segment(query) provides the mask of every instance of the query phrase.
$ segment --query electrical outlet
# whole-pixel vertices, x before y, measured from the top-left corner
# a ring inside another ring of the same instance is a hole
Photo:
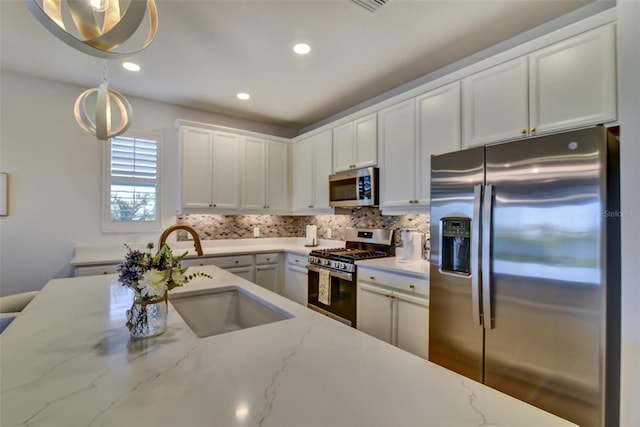
[[[253,232],[253,236],[257,238],[258,237],[260,237],[260,231],[259,227],[254,227]]]
[[[329,240],[332,236],[332,231],[329,227],[326,232],[326,236]]]

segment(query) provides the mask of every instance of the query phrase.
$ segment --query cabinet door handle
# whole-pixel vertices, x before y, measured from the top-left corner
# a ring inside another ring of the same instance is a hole
[[[415,290],[415,285],[411,284],[410,283],[409,288],[413,290],[414,288]]]
[[[212,207],[214,205],[210,204],[209,203],[209,207]]]
[[[375,276],[370,276],[370,280],[375,280]]]
[[[235,264],[239,264],[239,260],[237,260],[236,259]]]
[[[266,258],[266,261],[270,261],[270,258]]]
[[[313,208],[313,205],[308,205],[308,208]]]
[[[213,204],[213,207],[217,207],[217,204]]]
[[[526,135],[526,130],[527,129],[523,128],[520,130],[520,133],[524,135],[525,133]]]
[[[300,261],[297,259],[295,259],[295,263],[298,263]]]
[[[535,132],[536,130],[536,128],[535,127],[531,127],[530,130],[530,132]]]

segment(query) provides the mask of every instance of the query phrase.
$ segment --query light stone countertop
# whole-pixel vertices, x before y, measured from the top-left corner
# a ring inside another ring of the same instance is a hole
[[[405,274],[424,279],[429,279],[429,262],[425,260],[414,261],[410,262],[404,262],[398,261],[398,258],[394,257],[388,257],[386,258],[380,258],[358,261],[355,263],[359,266],[380,270],[384,270],[392,272]]]
[[[189,271],[206,271],[215,276],[213,280],[200,278],[171,293],[235,285],[294,315],[291,319],[201,339],[197,338],[170,303],[167,332],[159,337],[132,341],[125,325],[125,311],[130,307],[132,294],[117,282],[115,274],[51,280],[18,318],[0,335],[1,425],[128,426],[147,425],[198,426],[260,425],[323,426],[476,426],[483,425],[522,426],[563,426],[572,424],[328,318],[214,266],[192,267]]]
[[[345,241],[320,239],[317,247],[304,247],[304,238],[268,238],[213,240],[203,240],[202,245],[204,256],[226,256],[276,252],[283,252],[307,255],[313,249],[322,249],[340,247],[344,247]],[[114,264],[122,261],[127,251],[124,245],[109,245],[107,246],[79,246],[75,248],[75,255],[69,263],[75,267],[106,264]],[[421,261],[404,263],[398,262],[396,257],[390,257],[361,261],[357,261],[358,265],[400,273],[408,274],[427,279],[429,272],[429,262]],[[178,242],[168,242],[175,255],[181,255],[185,250],[189,252],[186,258],[193,258],[197,257],[192,241],[182,241]],[[130,245],[135,249],[145,249],[146,244],[137,243]]]
[[[266,238],[244,239],[210,240],[202,240],[202,247],[204,256],[217,256],[251,254],[273,252],[286,252],[307,255],[312,249],[323,248],[344,247],[344,241],[319,239],[319,245],[315,247],[304,247],[304,238]],[[123,260],[127,250],[124,245],[110,245],[106,246],[76,246],[75,255],[69,263],[74,266],[82,266],[119,263]],[[166,242],[172,249],[175,255],[181,255],[184,251],[188,251],[187,259],[197,257],[193,241],[182,241],[178,242]],[[146,249],[146,243],[137,243],[130,246],[135,249]],[[156,247],[158,242],[153,242]]]

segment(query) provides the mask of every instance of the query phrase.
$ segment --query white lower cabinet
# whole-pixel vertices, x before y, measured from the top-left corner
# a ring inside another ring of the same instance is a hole
[[[357,324],[359,330],[426,359],[428,358],[428,322],[429,318],[428,283],[426,279],[418,278],[407,275],[385,272],[378,270],[360,267],[358,269]]]
[[[306,306],[308,301],[308,272],[306,266],[307,260],[306,256],[291,254],[286,254],[286,266],[283,296],[300,304]]]
[[[280,258],[281,260],[281,255],[277,253],[271,253],[267,254],[256,254],[255,283],[271,291],[282,294],[282,290],[280,289],[282,280]]]

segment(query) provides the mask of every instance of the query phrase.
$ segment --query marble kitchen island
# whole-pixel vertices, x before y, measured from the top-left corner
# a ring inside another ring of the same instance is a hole
[[[131,305],[131,293],[117,282],[115,274],[52,280],[0,337],[1,425],[128,426],[144,425],[207,426],[249,425],[432,426],[559,426],[572,424],[316,313],[287,299],[215,267],[190,268],[213,274],[213,280],[199,279],[170,293],[188,292],[206,288],[236,285],[293,315],[290,319],[206,338],[197,338],[170,303],[167,332],[159,337],[132,341],[125,325],[125,312]]]

